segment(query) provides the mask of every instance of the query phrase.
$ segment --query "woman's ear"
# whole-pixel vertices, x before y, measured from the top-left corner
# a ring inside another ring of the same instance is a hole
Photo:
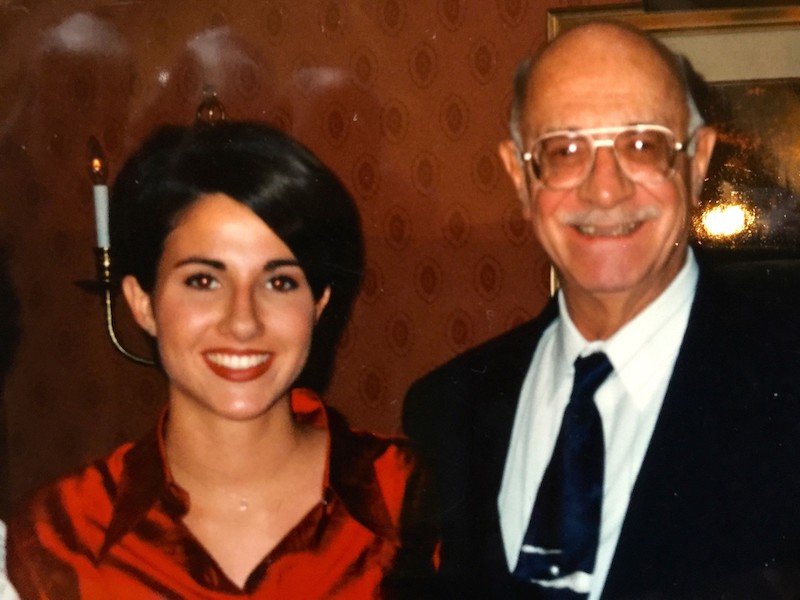
[[[157,327],[152,308],[151,296],[142,289],[137,279],[134,276],[128,275],[122,279],[122,292],[137,324],[153,337],[157,337]]]
[[[319,299],[315,303],[315,322],[318,322],[321,315],[323,311],[327,305],[330,299],[331,293],[331,287],[327,285]]]

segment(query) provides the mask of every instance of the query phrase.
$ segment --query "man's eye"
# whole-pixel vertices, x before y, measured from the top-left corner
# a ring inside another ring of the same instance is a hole
[[[645,131],[635,136],[631,136],[629,139],[625,140],[624,145],[630,154],[659,154],[665,152],[668,145],[663,136],[656,134],[649,134]]]
[[[284,292],[293,290],[297,288],[298,284],[295,278],[285,275],[277,275],[269,279],[267,283],[267,287],[272,290]]]
[[[544,148],[544,154],[546,159],[552,161],[557,161],[561,162],[573,159],[584,152],[583,144],[575,140],[568,138],[561,138],[550,141]]]
[[[632,150],[642,153],[645,152],[650,152],[654,151],[655,147],[648,139],[639,138],[634,140],[630,146]]]
[[[207,289],[215,289],[219,287],[218,281],[211,275],[203,273],[199,273],[191,276],[186,279],[186,285],[194,288],[206,290]]]

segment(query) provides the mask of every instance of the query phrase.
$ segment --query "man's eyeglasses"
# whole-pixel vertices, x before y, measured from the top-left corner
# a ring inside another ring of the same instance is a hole
[[[652,124],[583,129],[550,132],[536,139],[531,146],[531,150],[522,154],[522,160],[531,165],[532,175],[550,189],[571,189],[581,185],[594,167],[597,147],[612,148],[618,164],[625,175],[636,183],[658,183],[672,174],[678,153],[687,149],[694,137],[694,133],[684,142],[677,142],[672,131],[664,126]]]

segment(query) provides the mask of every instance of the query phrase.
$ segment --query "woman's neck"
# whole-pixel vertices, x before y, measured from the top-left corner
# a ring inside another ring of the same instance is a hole
[[[272,406],[269,417],[255,421],[232,421],[184,410],[182,406],[173,404],[166,424],[165,441],[167,460],[174,480],[189,496],[189,510],[182,521],[236,585],[241,587],[255,567],[322,498],[328,436],[326,430],[297,424],[287,400]]]
[[[217,489],[238,488],[258,488],[276,479],[280,472],[293,462],[292,457],[302,450],[304,439],[309,432],[294,422],[288,398],[277,402],[267,414],[258,419],[243,421],[228,420],[212,414],[203,408],[187,407],[180,403],[172,403],[165,430],[166,458],[175,481],[190,492],[198,485]]]

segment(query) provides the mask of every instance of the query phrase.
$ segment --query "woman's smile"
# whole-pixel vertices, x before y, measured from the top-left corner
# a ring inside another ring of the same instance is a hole
[[[204,352],[203,356],[211,370],[219,376],[230,381],[239,382],[247,382],[258,378],[269,370],[272,360],[272,353],[237,351],[217,349]]]

